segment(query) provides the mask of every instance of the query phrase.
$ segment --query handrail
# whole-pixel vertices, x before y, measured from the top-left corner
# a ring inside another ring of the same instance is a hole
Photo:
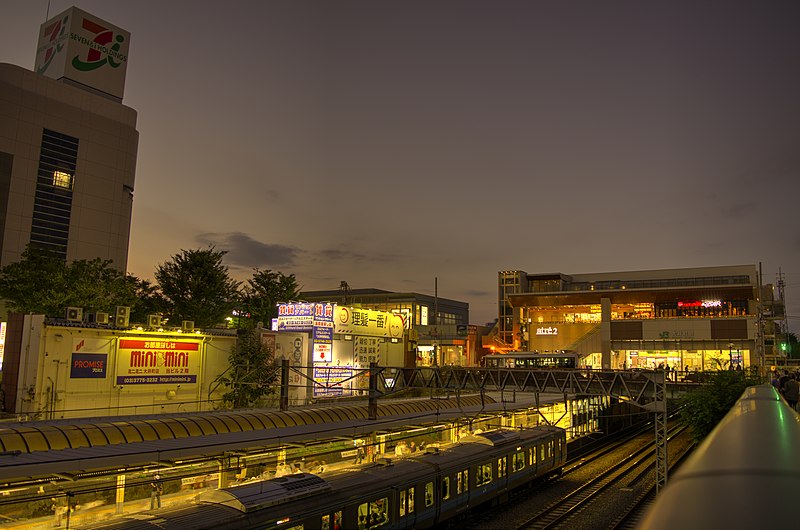
[[[663,530],[679,528],[723,528],[727,530],[760,528],[768,526],[780,528],[797,527],[797,509],[793,500],[800,489],[800,414],[793,410],[772,385],[766,384],[748,388],[723,419],[672,477],[638,527],[643,530]]]

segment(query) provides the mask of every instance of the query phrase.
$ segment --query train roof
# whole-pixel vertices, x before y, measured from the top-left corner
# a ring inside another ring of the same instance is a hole
[[[195,499],[197,503],[210,503],[226,505],[244,512],[265,508],[276,504],[322,492],[330,491],[332,487],[326,480],[316,475],[307,473],[300,473],[277,478],[239,485],[222,490],[209,490],[202,493]]]

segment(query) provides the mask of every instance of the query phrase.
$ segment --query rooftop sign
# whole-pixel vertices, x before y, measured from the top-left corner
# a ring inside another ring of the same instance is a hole
[[[58,80],[64,79],[109,95],[121,101],[123,96],[128,56],[130,33],[81,10],[76,7],[71,7],[43,24],[40,28],[35,65],[36,72]]]

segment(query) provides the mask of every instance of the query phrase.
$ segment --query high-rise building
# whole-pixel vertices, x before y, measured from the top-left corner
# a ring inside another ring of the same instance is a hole
[[[0,267],[18,261],[28,245],[51,250],[69,261],[99,258],[112,260],[112,265],[122,271],[126,270],[138,141],[137,112],[122,104],[130,36],[128,32],[73,7],[41,25],[35,66],[33,71],[15,65],[0,63]]]

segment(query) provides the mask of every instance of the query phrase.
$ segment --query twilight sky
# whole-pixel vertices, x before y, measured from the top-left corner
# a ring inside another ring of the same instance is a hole
[[[351,287],[432,294],[438,276],[438,296],[469,302],[472,324],[483,324],[497,317],[497,270],[585,273],[761,263],[765,283],[775,283],[779,269],[783,272],[791,332],[800,328],[800,1],[739,1],[362,1],[50,0],[50,17],[74,5],[132,33],[124,103],[137,110],[140,137],[128,271],[145,278],[180,249],[206,248],[209,243],[228,251],[226,262],[237,279],[249,277],[254,267],[295,274],[304,289],[335,289],[345,279]],[[46,17],[48,0],[0,0],[0,61],[33,69],[39,27]]]

